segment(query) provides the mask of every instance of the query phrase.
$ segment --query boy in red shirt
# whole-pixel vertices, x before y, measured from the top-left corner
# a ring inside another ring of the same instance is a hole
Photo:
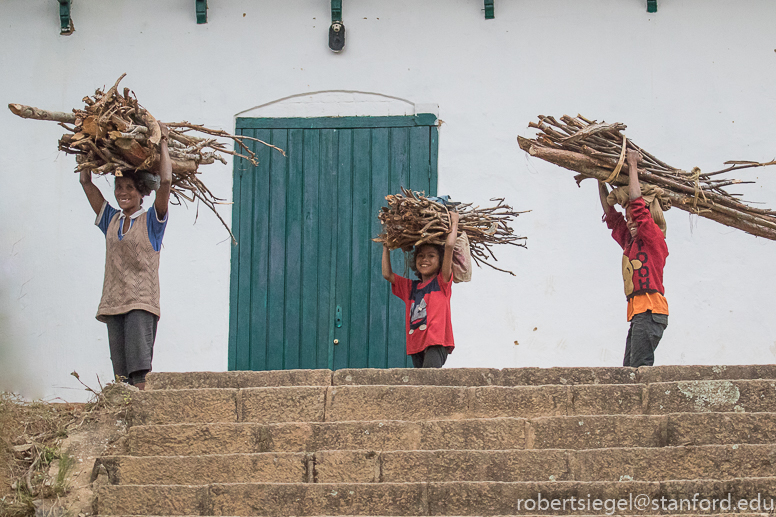
[[[407,354],[411,356],[415,368],[441,368],[454,348],[450,306],[452,279],[452,267],[453,249],[457,235],[459,214],[451,211],[451,228],[444,245],[422,244],[414,249],[411,267],[420,279],[413,281],[393,273],[387,246],[383,245],[382,264],[382,276],[392,284],[392,292],[406,303],[405,330],[407,334]]]
[[[627,304],[627,318],[631,323],[627,337],[623,367],[653,366],[654,362],[654,352],[668,323],[668,304],[664,296],[663,271],[668,251],[664,233],[654,221],[642,196],[636,168],[641,158],[639,151],[630,150],[626,153],[629,172],[629,202],[626,208],[627,220],[607,202],[608,190],[605,183],[599,181],[599,192],[608,228],[612,230],[612,236],[624,250],[622,269]]]

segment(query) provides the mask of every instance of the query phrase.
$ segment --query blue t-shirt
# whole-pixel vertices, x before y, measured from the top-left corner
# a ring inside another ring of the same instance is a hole
[[[154,250],[158,252],[161,250],[162,241],[168,218],[166,213],[164,220],[159,220],[156,213],[154,205],[148,210],[147,223],[147,234]],[[127,217],[121,211],[114,208],[105,201],[100,212],[97,216],[95,224],[99,227],[102,232],[107,235],[108,227],[114,215],[121,212],[120,217],[120,222],[118,230],[118,236],[119,240],[123,239],[124,233],[122,233],[123,225],[123,218]],[[145,210],[142,208],[130,216],[130,229],[136,220]]]

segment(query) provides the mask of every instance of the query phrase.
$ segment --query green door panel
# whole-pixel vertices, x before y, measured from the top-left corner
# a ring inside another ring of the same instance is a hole
[[[238,119],[236,132],[274,144],[287,152],[285,156],[253,141],[250,146],[260,159],[257,167],[240,158],[234,160],[234,178],[232,227],[239,244],[232,247],[230,297],[229,370],[259,370],[303,368],[400,367],[412,365],[405,353],[403,302],[391,294],[389,284],[382,278],[380,265],[382,248],[370,239],[381,232],[377,214],[387,195],[398,191],[401,185],[436,195],[437,128],[435,116],[426,114],[413,117],[359,117],[303,119]],[[394,250],[391,259],[395,272],[405,274],[404,254]],[[341,324],[335,324],[337,315],[341,315]]]

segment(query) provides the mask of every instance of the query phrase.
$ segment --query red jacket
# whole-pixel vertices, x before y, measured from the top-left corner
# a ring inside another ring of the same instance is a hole
[[[652,218],[643,198],[639,198],[630,202],[629,209],[633,219],[638,225],[638,231],[636,239],[632,239],[624,216],[612,207],[607,211],[605,218],[608,228],[612,230],[612,236],[624,250],[623,259],[623,276],[626,297],[629,299],[636,295],[645,293],[656,292],[665,295],[663,283],[663,271],[668,252],[664,235]]]

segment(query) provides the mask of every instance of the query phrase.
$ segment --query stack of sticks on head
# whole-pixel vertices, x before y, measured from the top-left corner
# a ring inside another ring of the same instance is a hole
[[[118,86],[125,74],[106,92],[98,88],[93,96],[84,97],[85,108],[65,112],[53,112],[19,104],[9,104],[9,110],[23,118],[55,121],[69,132],[63,135],[59,141],[59,150],[76,155],[76,171],[89,170],[96,174],[121,176],[126,172],[155,171],[160,160],[159,147],[161,132],[158,121],[139,103],[134,93],[128,87],[119,92]],[[268,145],[260,140],[245,136],[236,135],[183,121],[179,123],[164,123],[169,129],[168,147],[172,165],[172,194],[177,202],[199,200],[214,212],[235,240],[228,226],[215,209],[215,204],[223,204],[223,199],[215,197],[198,176],[198,165],[218,162],[227,163],[221,153],[243,158],[257,165],[256,154],[244,142],[252,140]],[[238,151],[228,149],[226,144],[218,141],[219,137],[233,140]],[[200,133],[206,136],[194,136],[190,133]],[[281,149],[270,145],[282,153]]]
[[[450,231],[450,209],[443,203],[436,202],[418,193],[401,187],[401,193],[386,196],[389,207],[383,207],[378,216],[384,231],[373,241],[383,243],[390,249],[401,249],[408,251],[415,246],[427,243],[443,246]],[[514,275],[511,271],[501,269],[487,261],[498,261],[490,248],[494,244],[507,244],[524,247],[526,238],[515,235],[509,223],[522,212],[516,212],[500,198],[494,198],[495,206],[487,208],[474,207],[470,204],[460,204],[456,207],[459,214],[458,235],[466,231],[469,240],[471,255],[478,265],[484,264],[494,269]]]
[[[518,136],[518,142],[521,148],[531,155],[581,174],[576,177],[578,183],[589,176],[616,186],[626,186],[629,181],[627,164],[624,159],[626,148],[641,151],[643,159],[639,167],[638,176],[643,189],[652,188],[664,210],[673,206],[760,237],[776,240],[776,211],[752,207],[739,200],[740,194],[731,194],[723,189],[727,186],[754,182],[734,179],[718,179],[720,174],[746,168],[774,165],[776,161],[763,163],[751,161],[726,161],[727,168],[703,174],[697,167],[688,172],[668,165],[636,145],[620,132],[627,127],[621,123],[597,123],[582,116],[572,117],[565,115],[559,121],[552,117],[539,115],[539,123],[530,122],[529,127],[541,131],[535,139],[529,139]]]

